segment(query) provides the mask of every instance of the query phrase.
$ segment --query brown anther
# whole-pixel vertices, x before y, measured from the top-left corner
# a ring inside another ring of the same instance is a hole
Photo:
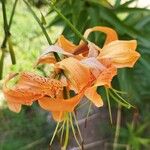
[[[83,43],[79,45],[75,50],[73,54],[76,55],[87,52],[89,49],[88,50],[88,45],[87,44],[89,43]]]

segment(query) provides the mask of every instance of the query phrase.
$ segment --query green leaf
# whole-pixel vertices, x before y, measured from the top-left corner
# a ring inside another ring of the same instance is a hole
[[[110,24],[114,26],[118,31],[119,29],[119,33],[123,33],[122,32],[126,34],[135,39],[136,39],[140,40],[138,41],[142,43],[147,47],[150,47],[150,43],[148,39],[146,37],[145,38],[143,34],[131,27],[125,24],[110,10],[103,7],[99,7],[101,8],[100,11],[100,16],[106,21]]]
[[[137,13],[143,13],[147,12],[150,13],[150,10],[145,8],[139,8],[133,7],[135,8],[123,7],[118,7],[120,8],[116,8],[114,11],[118,13],[132,13],[130,12],[134,13],[132,12]]]
[[[137,139],[141,144],[145,146],[149,144],[150,144],[150,139],[146,138],[142,138],[138,137]]]
[[[114,4],[115,8],[120,6],[121,0],[115,0],[115,6]]]
[[[103,6],[108,8],[112,8],[112,5],[106,0],[85,0],[91,3],[99,4]]]
[[[139,21],[135,26],[136,29],[141,29],[145,26],[150,22],[150,15],[145,15],[147,16],[142,17]]]
[[[126,7],[130,5],[131,4],[137,0],[130,0],[126,2],[119,6],[122,7]]]
[[[44,16],[43,16],[42,12],[40,12],[41,14],[41,23],[44,25],[48,24],[46,22],[46,20]]]
[[[136,101],[135,100],[141,101],[140,100],[139,93],[137,93],[137,90],[134,85],[134,81],[133,77],[132,73],[133,74],[132,70],[126,69],[120,69],[118,72],[118,77],[119,83],[121,90],[126,91],[127,91],[128,95],[128,99]]]

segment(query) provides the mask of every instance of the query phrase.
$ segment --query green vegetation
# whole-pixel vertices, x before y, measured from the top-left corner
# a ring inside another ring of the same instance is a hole
[[[118,78],[113,81],[114,88],[127,92],[127,94],[122,96],[138,109],[138,113],[133,111],[135,109],[126,110],[125,108],[121,108],[122,112],[122,119],[124,122],[121,127],[118,143],[129,144],[133,150],[148,150],[150,142],[148,138],[150,135],[150,128],[148,122],[150,122],[150,116],[149,112],[150,108],[149,102],[150,96],[150,30],[150,10],[146,8],[141,8],[135,7],[136,0],[127,0],[123,4],[121,0],[115,0],[115,4],[111,4],[105,0],[57,0],[54,5],[70,20],[77,30],[83,33],[87,28],[95,26],[108,26],[114,28],[118,33],[120,39],[136,39],[138,43],[138,50],[141,54],[141,58],[133,69],[123,69],[119,70]],[[44,112],[34,104],[31,108],[25,107],[22,110],[20,114],[15,114],[9,111],[4,103],[4,107],[0,106],[0,149],[4,150],[19,149],[46,149],[51,135],[54,130],[54,123],[47,121],[48,113]],[[49,45],[41,29],[24,2],[20,0],[17,4],[10,31],[11,35],[12,44],[16,59],[16,64],[12,66],[8,45],[5,50],[5,54],[3,70],[3,77],[5,77],[8,72],[19,72],[24,70],[33,71],[33,67],[37,58],[38,58],[43,49]],[[30,4],[38,17],[40,18],[52,41],[54,43],[59,35],[63,33],[67,38],[75,43],[78,43],[80,39],[72,31],[64,21],[50,6],[46,0],[29,0]],[[105,36],[101,33],[92,33],[90,40],[99,45],[102,45]],[[2,8],[0,4],[0,46],[4,38]],[[15,0],[6,0],[6,10],[8,18],[11,16],[11,11]],[[117,109],[117,104],[110,99],[112,109]],[[38,68],[37,73],[45,75],[45,72],[40,68]],[[2,86],[3,79],[0,83],[0,89]],[[113,130],[109,132],[114,135],[114,131]],[[0,52],[0,58],[2,55],[2,49]],[[5,98],[1,98],[1,102]]]

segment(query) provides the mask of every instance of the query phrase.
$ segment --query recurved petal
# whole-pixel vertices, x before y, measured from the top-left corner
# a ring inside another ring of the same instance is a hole
[[[111,66],[110,67],[105,69],[101,72],[94,85],[96,87],[101,86],[105,85],[103,86],[111,87],[111,82],[113,78],[117,73],[117,71],[116,67],[114,67],[113,65]]]
[[[57,45],[59,46],[64,50],[69,53],[72,53],[73,55],[75,48],[76,50],[77,46],[68,40],[62,35],[58,38]]]
[[[7,102],[8,108],[12,111],[18,113],[21,111],[21,104],[9,102]]]
[[[56,96],[56,94],[57,94],[63,90],[63,83],[58,80],[54,79],[52,79],[40,76],[36,74],[29,72],[23,72],[20,74],[20,78],[18,82],[19,87],[21,85],[26,86],[32,88],[33,91],[34,89],[36,93],[38,89],[42,94],[52,97]]]
[[[25,87],[21,86],[16,87],[16,86],[13,88],[12,89],[7,87],[7,85],[8,81],[15,77],[17,75],[15,74],[12,74],[8,75],[4,82],[3,87],[3,92],[8,104],[9,109],[15,112],[19,112],[21,110],[21,106],[22,104],[25,105],[31,105],[33,101],[34,101],[38,98],[42,97],[42,94],[38,92],[36,92],[30,88],[26,86]]]
[[[53,119],[58,122],[60,122],[64,120],[65,119],[65,115],[66,113],[65,112],[57,111],[53,111],[52,114]]]
[[[60,54],[62,54],[68,56],[72,56],[74,55],[70,53],[66,51],[64,51],[66,50],[61,47],[57,45],[50,45],[50,46],[46,48],[42,54],[38,59],[35,65],[35,67],[40,64],[55,64],[57,62],[53,54],[51,53],[55,53],[53,52]]]
[[[99,107],[103,106],[103,102],[101,96],[97,93],[96,89],[97,91],[97,87],[93,87],[95,86],[87,88],[85,92],[85,96],[95,104],[95,106]]]
[[[33,88],[33,91],[30,87],[22,85],[15,86],[14,88],[8,88],[7,85],[8,81],[15,77],[17,75],[15,74],[11,74],[9,75],[8,75],[4,82],[3,87],[3,91],[4,95],[8,102],[9,102],[28,105],[32,103],[33,101],[42,96],[42,95],[37,89],[36,92]]]
[[[33,66],[35,67],[40,64],[55,64],[57,62],[55,58],[52,54],[49,54],[39,57],[35,65]]]
[[[8,102],[16,103],[26,105],[31,105],[33,101],[34,101],[43,96],[43,94],[38,91],[35,92],[34,88],[32,91],[31,88],[26,88],[18,87],[16,88],[4,90],[3,91],[5,97]]]
[[[84,65],[78,60],[74,58],[67,58],[65,59],[60,62],[56,64],[56,67],[60,68],[64,70],[65,74],[68,78],[72,84],[78,92],[82,90],[87,84],[88,83],[90,82],[91,78],[91,73],[89,68]]]
[[[53,79],[42,77],[33,73],[25,72],[20,74],[19,82],[12,88],[8,88],[7,86],[7,82],[14,77],[15,77],[15,74],[12,74],[7,77],[3,85],[3,91],[5,98],[6,98],[9,105],[10,109],[16,112],[17,112],[21,109],[20,108],[19,106],[24,105],[31,105],[33,101],[34,101],[46,95],[53,97],[58,95],[62,92],[63,88],[63,87],[60,81]],[[19,109],[16,109],[17,108]]]
[[[112,63],[118,68],[129,67],[133,67],[133,66],[140,56],[141,55],[137,52],[135,50],[137,46],[137,44],[136,40],[132,40],[130,41],[114,41],[107,45],[103,47],[99,56],[100,59],[105,59],[103,58],[111,59]]]
[[[56,45],[50,45],[50,46],[46,48],[41,56],[44,56],[50,53],[54,52],[68,56],[73,56],[73,54],[71,54],[71,53],[66,51],[63,47]]]
[[[97,57],[101,49],[96,45],[94,43],[90,42],[88,42],[88,49],[89,47],[88,57]]]
[[[75,96],[71,98],[67,99],[59,98],[58,100],[56,97],[56,99],[48,97],[44,97],[39,99],[38,102],[40,106],[44,109],[48,111],[61,112],[72,112],[76,106],[77,106],[84,94],[84,91],[81,92]]]
[[[84,37],[87,38],[88,37],[90,33],[98,31],[100,32],[104,32],[106,35],[107,36],[104,44],[105,45],[113,41],[118,40],[118,37],[116,31],[108,27],[100,26],[95,26],[95,27],[87,29],[84,34]]]

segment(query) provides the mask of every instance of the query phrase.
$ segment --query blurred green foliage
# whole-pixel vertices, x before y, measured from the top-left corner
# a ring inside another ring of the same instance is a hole
[[[127,0],[123,2],[120,0],[110,1],[110,3],[105,0],[57,0],[55,3],[56,7],[69,19],[78,30],[82,33],[88,28],[95,26],[108,26],[113,28],[119,33],[119,39],[125,40],[136,39],[138,42],[138,46],[137,50],[141,53],[141,58],[133,69],[120,69],[118,73],[118,77],[114,82],[114,86],[118,89],[125,91],[128,93],[125,98],[129,99],[132,104],[136,105],[140,112],[138,117],[139,119],[135,124],[135,129],[130,125],[123,124],[119,141],[119,142],[131,145],[133,150],[143,149],[144,150],[148,149],[149,140],[147,140],[150,128],[146,125],[146,127],[142,129],[143,125],[150,121],[150,117],[149,113],[150,107],[149,103],[150,95],[150,27],[150,10],[146,8],[138,8],[136,5],[137,0]],[[41,52],[48,44],[40,28],[26,7],[23,1],[19,1],[15,13],[12,25],[11,31],[13,44],[17,61],[17,65],[11,65],[9,53],[7,53],[5,57],[4,76],[11,71],[19,72],[17,71],[28,70],[33,71],[33,65]],[[2,144],[2,149],[15,149],[40,138],[45,137],[44,133],[47,133],[48,129],[43,127],[46,126],[46,115],[37,113],[39,111],[34,105],[32,109],[34,116],[32,121],[31,121],[24,109],[17,117],[15,114],[9,113],[7,109],[1,110],[0,114],[2,114],[0,120],[1,120],[0,131],[4,137],[0,145]],[[34,8],[34,10],[43,23],[49,34],[52,41],[55,42],[58,36],[62,33],[69,39],[75,43],[78,43],[80,39],[76,36],[60,17],[49,7],[48,1],[34,0],[28,0]],[[89,39],[100,46],[102,46],[105,36],[103,33],[92,33]],[[132,111],[124,111],[124,116],[131,116],[129,117],[125,117],[128,123],[132,121]],[[10,16],[13,0],[9,1],[7,0],[7,14]],[[0,12],[0,33],[4,33],[3,32],[2,24],[3,25],[2,15]],[[4,35],[0,34],[0,43],[2,42]],[[5,121],[11,122],[5,126]],[[19,139],[14,142],[16,136]],[[38,73],[42,73],[39,69]],[[137,133],[139,129],[141,133]],[[9,131],[12,134],[8,135]],[[10,144],[12,147],[8,147]],[[143,136],[145,136],[145,141]]]
[[[50,133],[54,126],[50,126],[47,121],[45,112],[43,112],[36,108],[36,107],[35,103],[34,105],[32,108],[32,109],[28,107],[24,107],[20,114],[10,113],[11,112],[7,109],[5,109],[1,110],[0,117],[1,122],[0,127],[0,149],[3,150],[20,149],[24,150],[25,149],[42,149],[42,148],[46,149],[49,141],[48,140],[49,135],[50,137]]]

